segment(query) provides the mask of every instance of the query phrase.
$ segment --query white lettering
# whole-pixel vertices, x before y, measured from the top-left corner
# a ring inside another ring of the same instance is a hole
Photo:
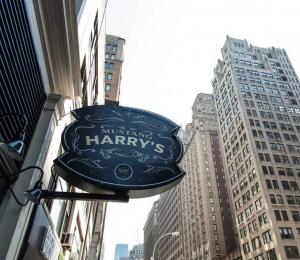
[[[110,137],[107,135],[105,135],[102,140],[101,143],[102,144],[109,143],[110,144],[114,144]]]
[[[108,133],[110,133],[110,130],[108,129],[102,129],[102,133],[110,134]]]
[[[148,139],[145,143],[143,139],[139,139],[141,143],[142,148],[145,148],[147,144],[151,143],[150,142]]]
[[[94,138],[89,137],[91,136],[86,136],[86,145],[91,145],[91,142],[95,142],[95,144],[99,144],[99,140],[98,136],[94,136]]]
[[[136,146],[138,145],[136,144],[138,140],[137,138],[133,137],[128,137],[127,141],[127,145],[131,145]]]
[[[125,136],[115,136],[115,144],[120,144],[125,145],[125,138],[126,140]]]
[[[154,147],[156,147],[154,151],[158,152],[159,153],[163,153],[164,145],[160,144],[156,144],[156,146]]]

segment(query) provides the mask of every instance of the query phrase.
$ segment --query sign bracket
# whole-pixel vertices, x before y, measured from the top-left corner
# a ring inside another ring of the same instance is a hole
[[[129,200],[129,196],[124,192],[117,192],[114,194],[107,194],[89,193],[65,192],[51,191],[45,190],[41,190],[41,194],[39,198],[42,199],[52,199],[73,200],[83,200],[87,201],[100,200],[107,201],[124,202],[128,202]]]
[[[113,194],[90,193],[76,192],[71,192],[51,191],[40,188],[42,187],[42,182],[38,181],[33,189],[29,190],[25,192],[24,193],[28,200],[33,202],[36,204],[40,204],[40,200],[43,199],[49,199],[72,200],[76,200],[93,201],[98,200],[110,202],[127,202],[129,201],[129,197],[127,193],[127,191],[117,191]]]

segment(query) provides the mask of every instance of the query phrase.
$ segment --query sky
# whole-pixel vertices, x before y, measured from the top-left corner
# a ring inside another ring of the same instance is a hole
[[[226,39],[226,34],[233,38],[244,39],[255,46],[264,47],[276,47],[285,49],[296,71],[300,76],[300,32],[299,28],[300,20],[299,12],[300,8],[300,0],[247,0],[184,0],[109,0],[106,15],[106,30],[108,34],[118,35],[126,40],[124,51],[120,100],[120,105],[144,109],[160,114],[172,120],[183,127],[191,121],[191,108],[198,93],[212,93],[211,81],[213,77],[213,70],[221,54],[220,50]],[[136,199],[124,204],[118,203],[109,203],[107,213],[104,237],[105,249],[105,255],[104,260],[113,260],[115,243],[129,243],[129,249],[138,242],[143,242],[143,227],[153,203],[158,196],[144,199]]]

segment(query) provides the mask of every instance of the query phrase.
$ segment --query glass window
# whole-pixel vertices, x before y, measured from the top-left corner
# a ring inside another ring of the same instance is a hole
[[[294,239],[293,233],[291,228],[287,227],[281,227],[279,228],[280,234],[282,239]]]
[[[108,80],[112,80],[112,78],[113,74],[111,73],[107,73],[106,79]]]
[[[111,90],[111,84],[106,84],[105,87],[105,91],[108,92]]]
[[[279,210],[274,210],[274,213],[277,221],[280,221],[281,219],[281,215]]]
[[[281,214],[284,221],[288,221],[288,216],[286,211],[285,210],[281,210]]]
[[[267,231],[263,233],[262,232],[263,243],[265,244],[271,241],[272,241],[272,236],[270,230]]]
[[[117,51],[117,45],[112,45],[112,48],[110,48],[114,51]]]
[[[297,246],[284,246],[284,248],[287,258],[296,258],[300,257],[299,252]]]

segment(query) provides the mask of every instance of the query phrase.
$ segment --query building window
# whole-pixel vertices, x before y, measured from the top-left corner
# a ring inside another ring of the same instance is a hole
[[[267,231],[263,233],[262,232],[263,243],[265,244],[271,241],[272,241],[272,236],[270,230]]]
[[[244,254],[248,254],[250,251],[250,247],[248,242],[244,244],[243,247]]]
[[[299,252],[297,246],[284,246],[284,248],[287,258],[296,258],[300,257]]]
[[[111,58],[110,56],[111,60],[115,60],[116,56],[115,54],[111,54]]]
[[[108,80],[112,80],[112,75],[114,74],[110,73],[107,73],[106,78]]]
[[[257,237],[253,239],[252,238],[251,242],[253,250],[255,250],[259,248],[260,246],[261,248],[261,243],[259,237]]]
[[[287,212],[285,210],[281,210],[281,214],[284,221],[288,221],[289,220],[288,217]]]
[[[287,203],[290,205],[295,205],[295,201],[293,196],[291,195],[286,195]]]
[[[294,239],[294,236],[291,228],[287,227],[281,227],[280,229],[279,227],[281,238],[284,239]]]
[[[294,221],[297,222],[299,222],[300,220],[300,215],[298,211],[291,211],[292,216]]]
[[[111,49],[113,50],[111,51],[117,51],[117,45],[112,45]]]
[[[277,199],[277,203],[280,204],[284,204],[283,200],[282,195],[277,194],[276,197]]]
[[[269,194],[271,203],[274,204],[278,203],[276,201],[276,199],[274,194]]]
[[[279,210],[274,210],[274,213],[277,221],[280,221],[281,219],[281,215]]]
[[[277,258],[276,253],[274,248],[272,249],[271,249],[266,252],[267,260],[277,260]]]
[[[105,91],[107,92],[111,91],[111,84],[106,84],[105,87]]]

